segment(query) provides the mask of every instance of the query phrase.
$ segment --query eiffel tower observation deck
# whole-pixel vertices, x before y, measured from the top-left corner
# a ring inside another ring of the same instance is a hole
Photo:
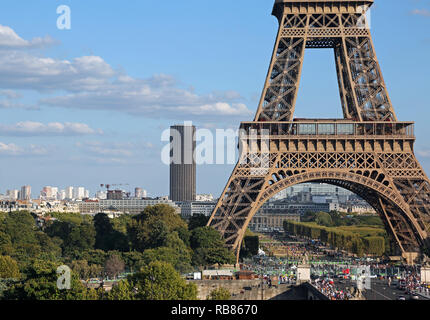
[[[430,186],[428,178],[414,154],[414,122],[398,122],[376,55],[370,31],[369,10],[374,1],[368,0],[276,0],[272,14],[279,20],[279,28],[264,87],[254,121],[242,123],[240,133],[240,158],[212,214],[209,225],[220,231],[228,246],[238,255],[245,231],[252,218],[261,206],[273,196],[284,189],[305,182],[327,183],[345,188],[362,197],[378,212],[385,224],[386,228],[397,244],[399,252],[411,263],[420,254],[428,251],[430,247]],[[336,66],[343,119],[295,119],[294,114],[305,49],[324,48],[333,50]]]

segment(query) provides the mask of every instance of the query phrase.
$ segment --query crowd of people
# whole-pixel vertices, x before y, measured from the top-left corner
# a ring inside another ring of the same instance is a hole
[[[400,281],[399,286],[407,292],[405,293],[419,293],[424,295],[429,296],[429,287],[428,285],[421,282],[421,278],[419,273],[414,271],[410,271],[404,276],[406,277],[401,278]],[[389,278],[389,284],[392,282],[391,278]]]
[[[429,287],[420,282],[420,272],[417,268],[383,262],[378,259],[363,258],[359,259],[343,252],[333,252],[317,241],[305,241],[299,238],[287,239],[281,239],[267,243],[265,249],[272,253],[279,250],[284,252],[283,257],[261,255],[250,259],[240,267],[245,270],[250,270],[258,275],[262,275],[271,284],[296,284],[297,269],[304,261],[311,266],[311,280],[317,289],[332,300],[349,300],[355,297],[356,292],[350,292],[346,289],[335,288],[337,282],[341,288],[348,282],[357,280],[359,276],[364,276],[364,267],[370,267],[371,279],[388,280],[390,286],[393,279],[402,283],[402,289],[405,289],[405,293],[418,293],[429,296]],[[352,284],[352,290],[356,290],[357,286]]]
[[[322,280],[317,279],[314,284],[315,288],[317,288],[317,289],[331,300],[351,300],[353,297],[351,293],[345,290],[340,290],[336,289],[334,282],[326,279]]]

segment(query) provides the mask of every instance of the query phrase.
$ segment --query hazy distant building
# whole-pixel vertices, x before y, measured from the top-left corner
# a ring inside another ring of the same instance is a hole
[[[170,128],[171,132],[170,177],[170,200],[183,202],[186,201],[194,201],[196,198],[196,165],[194,155],[196,147],[195,135],[196,131],[195,126],[184,124],[186,125],[175,125]]]
[[[47,186],[43,188],[40,194],[42,198],[51,198],[52,196],[52,188],[51,186]]]
[[[51,194],[52,198],[56,199],[56,201],[59,197],[58,187],[52,187],[51,190]]]
[[[45,186],[40,193],[41,199],[49,199],[56,200],[59,198],[58,187],[57,187]]]
[[[96,194],[96,198],[100,200],[104,200],[107,199],[107,192],[105,191],[98,191]]]
[[[31,186],[22,186],[19,195],[19,200],[30,200],[31,198]]]
[[[10,200],[18,200],[19,194],[19,190],[7,190],[6,193],[6,198],[8,198]]]
[[[70,187],[67,187],[65,191],[66,199],[70,199],[69,200],[73,199],[73,192],[74,188],[72,186],[68,186]]]
[[[81,200],[81,199],[85,198],[85,188],[83,187],[77,187],[73,189],[73,199]]]
[[[136,189],[135,187],[135,198],[141,199],[142,198],[146,198],[147,196],[147,191],[141,188],[137,187]]]
[[[123,200],[124,196],[124,192],[121,190],[108,190],[107,193],[107,200]]]

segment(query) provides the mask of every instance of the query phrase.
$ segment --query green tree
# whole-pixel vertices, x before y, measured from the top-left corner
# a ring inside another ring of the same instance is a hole
[[[95,244],[96,238],[96,233],[95,229],[93,225],[86,223],[82,223],[84,224],[73,226],[70,232],[63,245],[67,248],[75,248],[80,250],[84,250],[93,249]]]
[[[72,260],[70,261],[77,260],[84,260],[88,261],[88,264],[91,265],[95,264],[96,265],[104,265],[107,258],[108,258],[108,254],[104,251],[99,249],[94,249],[90,250],[74,250],[73,252],[69,252],[68,257]]]
[[[173,267],[173,266],[165,262],[156,261],[150,263],[148,267],[144,268],[139,272],[130,277],[129,281],[131,282],[132,286],[136,288],[137,291],[136,298],[140,300],[197,300],[197,288],[195,284],[191,283],[187,283]]]
[[[153,261],[162,261],[170,263],[177,271],[181,273],[185,273],[191,271],[191,263],[192,251],[184,243],[179,237],[177,232],[173,232],[167,236],[164,246],[152,249],[148,249],[144,251],[143,256],[144,262],[148,264]]]
[[[33,216],[28,212],[24,211],[18,212],[12,212],[8,213],[0,226],[0,231],[8,234],[13,244],[22,243],[35,243],[34,232],[36,229],[35,220]]]
[[[123,230],[127,228],[128,221],[126,217],[121,220],[111,220],[107,215],[103,213],[98,213],[94,218],[94,226],[96,231],[96,235],[95,248],[100,249],[106,251],[116,250],[123,251],[128,251],[129,247],[127,236],[122,232],[115,229],[114,226],[119,229]]]
[[[224,241],[221,237],[220,233],[214,229],[210,227],[201,227],[192,231],[192,234],[190,240],[191,247],[194,252],[192,259],[193,265],[200,266],[205,266],[215,264],[231,264],[235,262],[235,258],[231,251],[226,248]]]
[[[114,285],[111,290],[104,295],[104,300],[135,300],[134,296],[133,287],[128,280],[121,280]]]
[[[17,263],[15,260],[8,256],[0,256],[0,278],[5,279],[19,279],[21,275],[20,274],[19,268]]]
[[[331,217],[330,214],[329,214],[325,212],[320,212],[316,215],[316,219],[315,222],[319,225],[327,227],[329,227],[333,226],[333,222]]]
[[[39,260],[35,260],[25,272],[27,277],[25,281],[21,281],[13,285],[7,290],[4,293],[5,299],[10,300],[94,300],[98,298],[96,293],[93,289],[88,289],[81,283],[76,275],[72,273],[71,284],[71,290],[59,290],[57,287],[58,274],[56,272],[59,263],[55,263],[50,261]]]
[[[96,232],[94,227],[92,224],[85,222],[79,224],[75,224],[68,222],[58,221],[55,221],[46,228],[46,233],[51,237],[56,237],[62,239],[62,245],[63,251],[67,254],[74,250],[78,250],[79,251],[93,249],[95,244],[96,238]]]
[[[219,287],[219,288],[212,290],[208,296],[207,295],[207,300],[230,300],[231,298],[231,294],[229,290],[225,288],[221,287]]]
[[[306,222],[314,222],[316,218],[316,213],[309,211],[307,212],[301,217],[301,221]]]
[[[197,228],[206,226],[210,218],[202,214],[197,214],[199,215],[195,215],[189,218],[188,225],[188,229],[191,231]]]
[[[219,232],[211,227],[199,227],[192,231],[190,240],[190,244],[192,249],[203,248],[208,248],[215,247],[224,246],[224,242]]]
[[[113,228],[109,218],[106,214],[102,213],[98,213],[94,218],[94,225],[96,232],[96,238],[95,247],[96,249],[100,249],[105,251],[109,251],[111,248],[110,237],[109,237],[112,233],[113,232]]]
[[[242,243],[240,255],[242,258],[251,257],[257,255],[259,250],[259,237],[254,235],[255,236],[245,236]]]
[[[165,242],[169,233],[176,231],[180,232],[186,242],[187,241],[184,229],[187,229],[187,225],[171,206],[167,205],[158,205],[145,208],[144,212],[134,217],[128,227],[128,233],[133,249],[137,251],[142,252],[147,249],[156,248],[164,245]]]
[[[70,265],[70,266],[74,273],[75,273],[80,277],[78,278],[83,279],[85,280],[90,278],[91,268],[88,264],[88,261],[84,260],[74,260]]]
[[[175,230],[178,234],[180,238],[188,248],[190,246],[190,242],[191,232],[185,227],[181,226],[175,229]]]
[[[181,227],[187,228],[186,222],[182,219],[180,215],[177,214],[174,208],[169,205],[165,204],[159,204],[161,205],[150,206],[146,207],[143,213],[134,217],[133,218],[139,221],[160,220],[166,223],[169,231],[174,231]]]
[[[0,254],[3,255],[12,255],[14,252],[14,248],[12,244],[11,237],[7,234],[4,232],[0,231]]]
[[[122,253],[122,259],[124,260],[126,268],[128,271],[132,272],[140,270],[143,266],[144,264],[143,257],[143,253],[136,251],[129,251],[131,252],[126,252]]]

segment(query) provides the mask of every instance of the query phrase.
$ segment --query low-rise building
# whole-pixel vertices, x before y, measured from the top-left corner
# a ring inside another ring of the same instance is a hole
[[[283,225],[284,221],[289,221],[300,222],[300,215],[295,214],[275,213],[257,213],[252,219],[249,225],[250,231],[261,232],[273,231],[275,230],[279,231],[283,230]]]
[[[133,199],[103,200],[86,200],[77,203],[79,207],[79,212],[83,214],[94,214],[102,212],[117,212],[127,214],[139,214],[144,211],[145,207],[161,204],[167,204],[175,209],[176,213],[181,214],[181,209],[175,203],[170,200],[154,199]]]
[[[344,205],[339,208],[339,212],[348,213],[353,213],[361,215],[362,214],[377,214],[373,207],[369,206],[371,205],[361,204],[363,205]]]
[[[214,201],[214,198],[212,194],[197,194],[196,197],[196,201],[210,202]]]
[[[284,221],[291,221],[300,222],[300,217],[309,212],[325,212],[338,211],[339,207],[339,203],[293,203],[284,200],[278,201],[266,202],[260,209],[252,219],[249,226],[252,231],[261,232],[277,230],[283,230],[283,225]]]
[[[196,215],[203,215],[209,217],[210,217],[217,203],[213,201],[189,201],[185,202],[176,202],[176,203],[181,209],[181,216],[186,219]]]

